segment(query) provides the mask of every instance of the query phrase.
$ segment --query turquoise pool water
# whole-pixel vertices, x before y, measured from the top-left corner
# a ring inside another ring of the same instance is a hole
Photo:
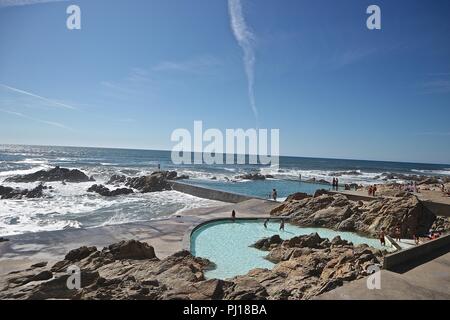
[[[208,180],[184,180],[183,183],[191,184],[199,186],[223,191],[264,198],[270,197],[273,189],[277,189],[279,198],[284,198],[296,192],[303,192],[312,195],[319,189],[331,190],[331,186],[322,184],[302,182],[300,181],[267,179],[262,181],[249,181],[231,182]]]
[[[363,237],[353,233],[347,232],[340,232],[322,228],[303,228],[288,224],[285,227],[285,231],[279,231],[279,222],[270,222],[267,229],[264,228],[263,221],[253,220],[237,220],[235,223],[228,221],[213,222],[203,226],[194,231],[191,237],[191,251],[193,255],[200,257],[206,258],[215,263],[217,268],[206,272],[205,277],[212,278],[224,279],[233,277],[237,275],[244,275],[249,271],[256,268],[266,268],[270,269],[275,265],[264,258],[268,253],[248,246],[255,243],[257,240],[277,234],[283,239],[289,239],[295,236],[306,235],[317,232],[323,238],[332,239],[339,235],[341,238],[351,242],[356,245],[365,243],[372,247],[379,249],[386,249],[386,247],[382,247],[377,239]]]

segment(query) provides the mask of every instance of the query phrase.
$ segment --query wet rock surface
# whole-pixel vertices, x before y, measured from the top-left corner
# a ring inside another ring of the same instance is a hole
[[[150,175],[138,177],[129,177],[122,175],[113,175],[107,183],[107,184],[112,185],[125,184],[126,187],[132,188],[137,190],[143,193],[156,192],[168,190],[172,190],[170,180],[176,180],[189,179],[189,177],[185,175],[178,176],[178,173],[174,171],[158,171],[154,172]]]
[[[106,197],[112,197],[122,195],[128,195],[133,193],[135,192],[131,189],[127,188],[120,188],[113,190],[111,190],[106,187],[102,185],[93,185],[86,191],[90,192],[94,192]]]
[[[265,180],[266,178],[266,176],[261,174],[262,173],[248,173],[246,174],[240,175],[235,177],[236,179],[245,180],[250,180],[254,181],[259,180]],[[273,176],[269,176],[272,177],[273,179]]]
[[[16,189],[9,187],[0,186],[0,199],[14,199],[18,200],[24,198],[32,199],[45,197],[44,196],[44,190],[48,189],[49,188],[45,186],[41,184],[35,188],[30,190],[26,189]]]
[[[23,183],[40,182],[51,182],[60,181],[76,183],[83,182],[94,181],[94,179],[89,177],[81,171],[76,169],[72,170],[64,168],[56,167],[48,171],[44,170],[38,171],[34,173],[26,175],[20,175],[11,177],[6,179],[5,182]]]

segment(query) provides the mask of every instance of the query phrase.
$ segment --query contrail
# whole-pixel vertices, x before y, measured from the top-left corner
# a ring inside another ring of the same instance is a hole
[[[65,129],[71,130],[72,129],[68,127],[63,124],[56,122],[44,120],[39,119],[28,116],[18,112],[1,109],[0,108],[0,112],[2,112],[20,117],[26,119],[41,123]]]
[[[254,88],[254,68],[256,59],[253,44],[254,40],[254,36],[253,34],[247,25],[243,15],[241,1],[239,0],[228,0],[228,6],[230,17],[231,28],[239,45],[242,49],[244,54],[243,58],[244,62],[245,70],[248,82],[248,93],[251,107],[257,121],[258,118],[258,112],[255,101]]]
[[[21,6],[39,4],[44,3],[55,2],[68,1],[66,0],[0,0],[0,8],[5,7]]]
[[[33,97],[50,103],[54,105],[68,109],[76,110],[77,108],[74,107],[63,103],[58,102],[42,96],[29,92],[15,88],[2,84],[0,84],[0,87],[2,87],[14,92]]]

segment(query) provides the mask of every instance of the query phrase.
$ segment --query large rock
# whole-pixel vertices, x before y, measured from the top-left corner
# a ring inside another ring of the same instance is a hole
[[[6,187],[0,186],[0,199],[15,199],[30,198],[28,199],[40,198],[44,197],[44,193],[43,191],[48,188],[46,187],[41,184],[35,188],[31,190],[25,189],[24,190],[20,189],[14,189],[10,187]]]
[[[285,201],[288,202],[293,201],[297,201],[305,199],[312,197],[306,193],[300,192],[293,194],[288,196]]]
[[[94,181],[94,179],[89,177],[81,171],[76,169],[72,170],[64,168],[60,168],[58,166],[48,171],[42,170],[31,174],[25,175],[20,175],[11,177],[6,179],[5,182],[25,183],[38,182],[48,182],[61,181],[78,183],[81,182]]]
[[[401,226],[401,235],[405,238],[412,238],[414,234],[423,235],[427,234],[437,217],[430,211],[413,195],[408,195],[403,197],[391,198],[381,198],[366,202],[348,200],[344,195],[324,193],[313,198],[309,198],[298,201],[294,200],[283,203],[278,207],[272,210],[271,214],[278,216],[292,216],[291,222],[298,225],[306,227],[324,227],[337,230],[348,231],[353,231],[373,236],[378,235],[382,229],[389,233],[393,233],[397,226]]]
[[[138,177],[129,177],[122,175],[113,175],[107,183],[108,184],[118,184],[122,183],[131,188],[136,189],[143,193],[164,191],[165,190],[172,190],[170,180],[175,180],[188,179],[189,177],[184,175],[178,176],[177,172],[173,171],[158,171],[154,172],[150,175]]]
[[[272,237],[260,239],[251,246],[261,250],[268,250],[273,246],[281,243],[283,241],[282,240],[279,235],[273,235]]]
[[[266,178],[266,176],[265,176],[260,173],[248,173],[246,174],[240,175],[235,177],[236,179],[247,180],[254,180],[252,181],[259,180],[265,180]]]
[[[122,195],[128,195],[133,193],[135,192],[131,189],[127,188],[119,188],[111,191],[111,190],[106,187],[102,185],[93,185],[86,191],[90,192],[94,192],[106,197],[110,197]]]
[[[156,258],[154,248],[150,246],[146,243],[140,242],[133,240],[128,241],[124,241],[109,246],[108,249],[109,251],[116,260],[133,259],[135,260],[152,259]]]

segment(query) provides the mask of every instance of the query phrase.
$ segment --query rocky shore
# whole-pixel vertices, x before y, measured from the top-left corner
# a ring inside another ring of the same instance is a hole
[[[76,169],[72,170],[64,168],[56,167],[48,171],[44,170],[38,171],[34,173],[26,175],[20,175],[11,177],[6,179],[5,182],[23,183],[40,182],[53,182],[58,181],[76,183],[82,182],[95,181],[92,177],[89,177],[81,171]]]
[[[308,197],[304,195],[292,196],[278,207],[272,210],[271,214],[277,216],[290,216],[290,223],[305,227],[323,227],[338,230],[356,232],[375,237],[383,230],[387,233],[393,233],[396,227],[400,227],[402,238],[412,238],[416,235],[427,235],[437,217],[430,211],[413,195],[391,198],[378,198],[371,201],[353,201],[340,194],[330,194],[318,191],[314,197]]]
[[[136,191],[143,193],[156,192],[168,190],[172,190],[170,180],[177,180],[190,179],[185,175],[178,176],[177,171],[158,171],[146,176],[134,177],[128,177],[124,175],[113,175],[106,184],[116,186],[116,190],[111,190],[106,186],[99,184],[93,184],[86,192],[95,193],[105,197],[110,197],[133,194]],[[63,183],[75,183],[95,181],[94,177],[89,177],[81,171],[76,169],[72,170],[64,168],[56,167],[50,170],[42,170],[31,174],[14,176],[4,180],[7,183],[29,183],[40,182],[40,185],[33,189],[19,189],[6,186],[0,186],[0,199],[40,198],[45,197],[44,190],[53,189],[44,185],[45,182],[52,182],[59,181]],[[119,188],[122,183],[127,188]]]
[[[48,189],[52,187],[47,187],[41,184],[38,186],[30,190],[26,189],[15,189],[11,187],[8,187],[0,186],[0,199],[4,200],[5,199],[12,199],[19,200],[25,198],[31,199],[38,198],[42,198],[44,195],[43,191]]]
[[[261,269],[252,270],[246,275],[225,280],[213,279],[205,279],[204,272],[214,266],[210,261],[192,256],[188,251],[182,251],[161,260],[156,257],[154,248],[145,243],[132,240],[120,242],[100,250],[94,247],[83,247],[69,252],[64,259],[51,266],[46,262],[36,264],[28,269],[11,273],[0,279],[0,299],[146,299],[150,300],[171,299],[183,300],[204,299],[244,300],[255,299],[308,299],[332,289],[345,283],[365,276],[369,265],[381,263],[381,252],[371,249],[366,246],[355,246],[338,238],[331,240],[322,239],[316,234],[308,236],[303,236],[284,241],[262,240],[264,249],[268,251],[268,258],[277,263],[273,270]],[[67,283],[70,276],[67,271],[70,266],[76,266],[80,269],[81,289],[68,290]]]
[[[172,190],[170,180],[176,180],[187,179],[187,176],[178,176],[178,173],[175,171],[158,171],[154,172],[150,175],[138,177],[129,177],[122,175],[115,175],[111,177],[107,184],[114,185],[125,184],[125,186],[140,191],[141,193],[156,192],[167,190]]]

